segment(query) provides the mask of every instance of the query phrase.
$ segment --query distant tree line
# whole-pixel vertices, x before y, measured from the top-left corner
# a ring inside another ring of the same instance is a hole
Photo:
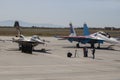
[[[64,29],[68,29],[70,27],[39,27],[35,26],[29,27],[22,27],[21,25],[21,28],[28,28],[41,29],[39,28],[48,29],[58,29],[63,28]],[[120,28],[112,27],[106,27],[102,28],[98,27],[93,27],[91,28],[90,26],[90,29],[99,30],[120,30]],[[0,28],[13,28],[13,26],[0,26]],[[78,28],[74,28],[77,29],[83,29],[83,27],[76,27]]]

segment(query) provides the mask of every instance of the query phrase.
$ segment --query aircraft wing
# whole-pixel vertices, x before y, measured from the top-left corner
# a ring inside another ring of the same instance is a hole
[[[77,41],[75,42],[80,42],[84,44],[87,43],[92,43],[90,42],[97,43],[103,43],[104,41],[105,40],[98,39],[92,38],[94,37],[86,36],[64,36],[60,38],[63,39],[61,38],[66,39],[70,41],[70,42]]]
[[[33,41],[23,40],[14,40],[12,41],[20,44],[24,44],[27,45],[28,44],[32,44],[33,46],[39,44],[46,44],[42,41],[38,41],[40,42]]]
[[[44,42],[40,42],[30,41],[16,41],[14,42],[23,43],[29,43],[33,44],[36,43],[40,44],[44,44]]]

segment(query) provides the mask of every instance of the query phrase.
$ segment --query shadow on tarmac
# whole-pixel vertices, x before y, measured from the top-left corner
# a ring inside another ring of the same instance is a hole
[[[40,49],[42,50],[33,50],[33,52],[38,52],[42,53],[53,54],[49,52],[47,52],[52,50]]]
[[[96,48],[94,49],[101,50],[107,50],[116,51],[120,51],[120,50],[118,50],[111,48],[109,46],[107,47]],[[74,46],[67,46],[65,47],[61,47],[64,48],[78,48]],[[88,46],[87,48],[89,49],[93,49],[92,48]],[[81,48],[85,48],[83,47],[79,47],[78,49]]]
[[[40,49],[42,50],[33,50],[33,52],[37,52],[42,53],[53,54],[47,51],[51,51],[52,50]],[[15,48],[10,48],[12,49],[7,49],[7,51],[21,51],[19,49]],[[28,52],[28,54],[29,54],[29,53]]]

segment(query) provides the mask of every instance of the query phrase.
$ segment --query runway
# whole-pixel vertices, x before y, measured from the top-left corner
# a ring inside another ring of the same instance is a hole
[[[3,80],[120,80],[120,47],[112,47],[112,49],[108,49],[106,48],[110,45],[106,43],[102,45],[101,44],[102,49],[96,49],[95,55],[95,59],[92,59],[92,53],[90,48],[88,48],[88,56],[87,58],[83,57],[83,48],[75,48],[76,43],[69,43],[68,41],[64,40],[57,40],[56,38],[52,37],[42,37],[42,39],[45,39],[51,42],[46,44],[48,45],[40,45],[35,47],[35,51],[33,51],[33,54],[20,53],[22,52],[18,50],[18,44],[10,41],[0,41],[0,79]],[[0,39],[10,39],[13,37],[11,36],[7,37],[5,36],[0,36]],[[69,51],[73,54],[71,58],[68,58],[67,55],[68,51]],[[40,50],[41,48],[44,48],[48,51],[44,52],[41,52]],[[77,51],[77,55],[75,58],[74,55],[76,49]],[[85,45],[80,45],[83,46]]]

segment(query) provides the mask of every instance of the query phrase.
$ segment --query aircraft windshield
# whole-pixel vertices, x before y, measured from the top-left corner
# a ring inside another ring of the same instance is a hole
[[[38,39],[40,39],[39,36],[35,35],[31,38]]]
[[[110,38],[110,35],[107,33],[100,31],[98,33],[109,38]]]

